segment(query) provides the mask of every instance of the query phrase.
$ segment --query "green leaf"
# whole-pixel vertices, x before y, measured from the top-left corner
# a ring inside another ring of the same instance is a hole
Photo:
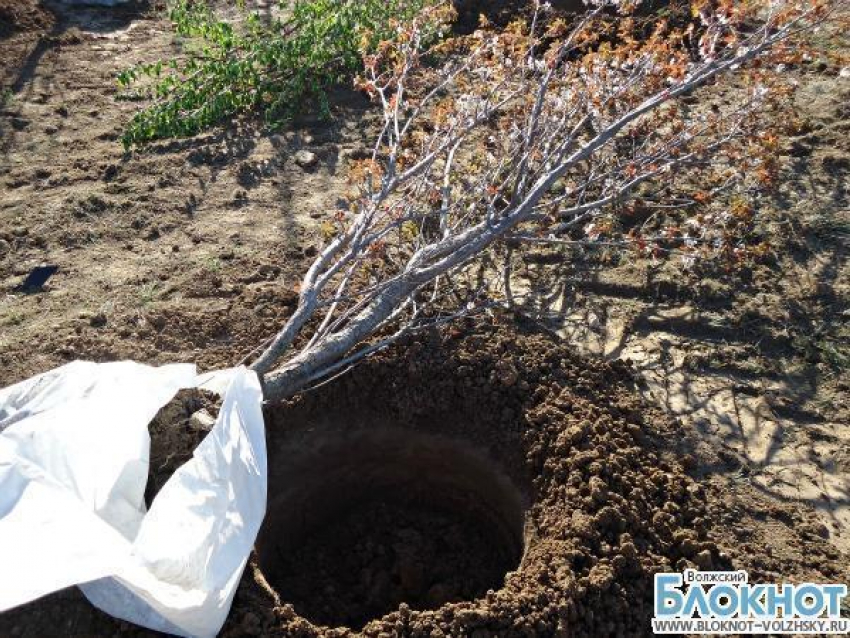
[[[374,47],[379,41],[393,36],[392,20],[411,18],[431,0],[295,0],[286,28],[278,19],[266,25],[255,12],[247,15],[245,29],[218,18],[204,1],[172,0],[169,15],[177,34],[190,39],[186,42],[185,57],[144,64],[123,71],[116,76],[120,86],[127,90],[143,76],[151,79],[154,85],[146,89],[159,101],[136,114],[121,139],[126,148],[162,138],[192,135],[253,109],[266,113],[266,122],[282,123],[313,103],[324,117],[331,117],[326,91],[335,83],[352,81],[361,68],[360,44],[366,34]],[[240,9],[245,10],[244,1],[236,0]]]

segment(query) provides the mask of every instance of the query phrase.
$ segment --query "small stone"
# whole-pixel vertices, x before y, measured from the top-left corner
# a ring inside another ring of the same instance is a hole
[[[308,170],[315,168],[319,160],[317,155],[311,151],[303,150],[299,150],[294,157],[295,163],[303,169]]]
[[[107,323],[107,318],[106,314],[102,312],[98,312],[93,315],[89,318],[89,322],[91,326],[97,328],[104,327]]]
[[[244,189],[238,188],[233,191],[232,198],[233,202],[238,205],[245,205],[248,201],[248,193]]]
[[[215,423],[215,418],[205,409],[201,409],[192,414],[189,420],[189,428],[196,431],[210,431]]]

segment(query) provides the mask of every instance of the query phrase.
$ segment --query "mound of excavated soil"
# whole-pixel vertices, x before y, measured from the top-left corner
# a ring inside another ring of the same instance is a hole
[[[429,635],[522,636],[647,634],[651,612],[652,573],[695,565],[708,569],[732,566],[711,536],[703,489],[658,451],[658,437],[677,436],[677,425],[644,405],[629,386],[632,378],[625,367],[575,357],[548,338],[536,335],[521,336],[489,327],[481,327],[465,339],[435,337],[405,344],[402,354],[367,363],[340,381],[274,412],[270,421],[270,494],[286,472],[288,454],[320,432],[339,431],[341,435],[386,426],[460,440],[477,450],[510,477],[526,502],[523,561],[504,576],[504,583],[480,596],[464,596],[435,610],[421,610],[391,591],[387,598],[410,604],[366,625],[365,635]],[[309,622],[327,617],[311,613],[323,599],[335,598],[335,592],[295,587],[298,592],[309,590],[315,597],[290,607],[286,591],[278,591],[283,605],[259,633],[277,632],[281,635],[339,635],[334,631],[317,628]],[[458,558],[448,551],[442,556],[425,556],[424,579],[438,574]],[[361,532],[343,527],[334,543],[355,542]],[[321,579],[301,563],[301,574],[289,574],[287,581]],[[373,515],[371,524],[384,530],[386,521]],[[421,531],[440,533],[432,524]],[[269,521],[274,520],[275,504],[272,500]],[[342,582],[358,589],[365,584]]]
[[[675,451],[687,437],[679,425],[639,399],[628,367],[575,356],[554,340],[532,331],[525,334],[495,326],[470,326],[462,334],[422,337],[364,364],[342,379],[278,408],[269,415],[270,508],[253,567],[257,586],[244,579],[240,605],[225,635],[340,636],[351,633],[337,625],[360,628],[368,636],[467,636],[649,635],[653,573],[691,567],[706,569],[746,568],[759,575],[771,551],[752,543],[744,563],[722,548],[729,532],[714,526],[728,510],[686,473]],[[829,545],[809,535],[805,548],[822,580],[837,577],[843,569]],[[515,488],[522,506],[521,559],[511,565],[510,535],[517,526],[511,492]],[[504,522],[509,541],[498,544],[497,518]],[[692,468],[700,463],[690,453],[683,461]],[[788,576],[797,568],[790,560],[784,565]],[[442,499],[445,510],[434,513]],[[484,503],[477,512],[470,503]]]

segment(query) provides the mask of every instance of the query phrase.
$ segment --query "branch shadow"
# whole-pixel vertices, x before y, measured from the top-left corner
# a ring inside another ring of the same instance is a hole
[[[775,288],[775,295],[786,289],[805,292],[808,277],[817,281],[806,297],[781,300],[792,308],[788,317],[772,313],[770,308],[756,308],[757,314],[739,314],[739,304],[764,290],[765,282],[749,279],[705,290],[681,277],[677,279],[651,266],[637,276],[616,278],[609,266],[583,260],[581,255],[555,251],[535,256],[524,264],[528,285],[518,310],[544,323],[581,350],[610,359],[631,359],[645,384],[644,393],[675,416],[693,423],[698,440],[730,451],[716,463],[699,470],[732,481],[747,480],[762,493],[780,501],[807,504],[829,519],[838,530],[846,525],[850,511],[850,474],[838,458],[840,442],[823,451],[818,443],[833,424],[816,407],[826,384],[848,371],[825,365],[823,358],[810,358],[801,343],[838,334],[847,308],[845,283],[847,244],[837,236],[823,237],[818,225],[799,228],[799,250],[788,256],[799,268],[774,268],[777,281],[782,277],[785,288]],[[821,219],[832,224],[833,215],[847,200],[841,173],[834,176],[832,196],[820,200]],[[782,479],[793,470],[797,475],[798,485]],[[806,171],[805,164],[795,164],[794,171]],[[813,272],[811,262],[816,256],[819,267]]]

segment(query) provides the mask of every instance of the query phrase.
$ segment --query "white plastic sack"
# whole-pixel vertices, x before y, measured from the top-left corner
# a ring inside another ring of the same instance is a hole
[[[155,368],[131,362],[101,364],[75,362],[0,391],[0,612],[77,583],[91,602],[109,614],[152,629],[184,636],[215,637],[224,621],[266,510],[266,453],[259,381],[253,372],[240,368],[198,376],[194,366],[181,364]],[[152,418],[180,389],[200,387],[223,394],[223,404],[216,423],[189,460],[167,481],[146,513],[143,497],[148,475],[150,441],[147,427]]]

